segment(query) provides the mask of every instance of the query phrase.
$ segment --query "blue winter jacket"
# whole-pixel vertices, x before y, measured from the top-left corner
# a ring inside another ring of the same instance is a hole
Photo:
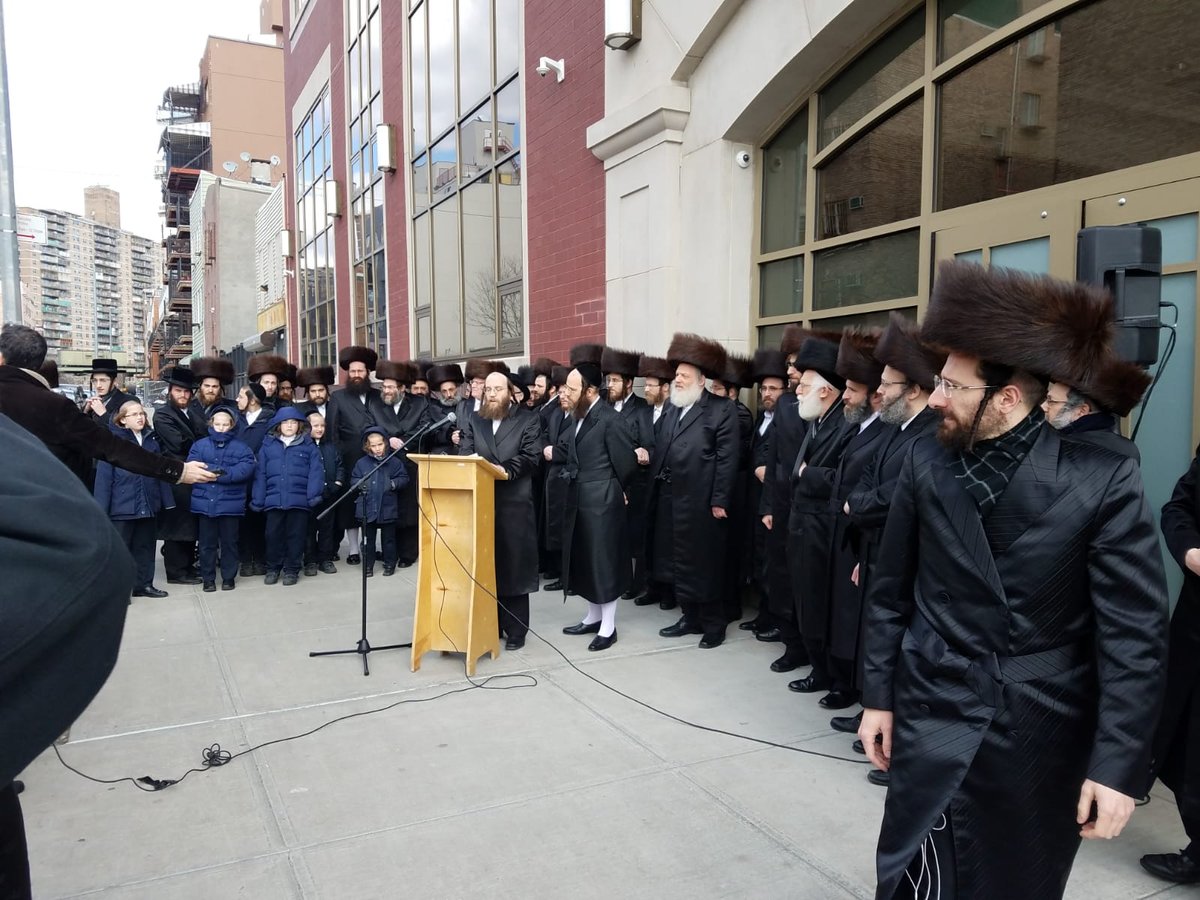
[[[100,507],[114,520],[132,520],[155,517],[160,509],[172,509],[175,505],[170,485],[163,481],[117,468],[106,462],[100,461],[97,466],[93,493]],[[142,448],[155,453],[161,453],[161,448],[152,429],[144,429]],[[123,439],[136,443],[136,438],[131,430],[117,426],[109,426],[112,432]]]
[[[397,521],[399,517],[399,506],[398,491],[408,484],[409,476],[401,458],[394,456],[375,472],[362,486],[356,502],[356,515],[359,520],[369,523],[385,524]],[[350,483],[355,484],[380,463],[378,459],[368,455],[359,459],[354,468]]]
[[[324,469],[320,452],[308,434],[300,433],[289,447],[278,437],[277,426],[285,419],[296,419],[308,426],[303,416],[290,406],[279,410],[271,420],[269,433],[264,439],[258,458],[250,506],[254,511],[277,509],[309,509],[321,501],[324,485]]]
[[[252,450],[232,432],[218,432],[210,427],[209,436],[193,443],[187,461],[197,460],[206,464],[209,469],[223,469],[224,473],[214,482],[197,484],[192,487],[190,508],[192,513],[209,517],[245,515],[247,487],[254,477],[256,460]]]

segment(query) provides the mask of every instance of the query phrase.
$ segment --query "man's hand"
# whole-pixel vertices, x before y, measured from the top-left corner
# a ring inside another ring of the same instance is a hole
[[[1118,836],[1128,822],[1135,807],[1135,799],[1118,791],[1088,779],[1083,782],[1077,809],[1077,823],[1082,826],[1080,836],[1087,839],[1111,839]],[[1096,808],[1096,820],[1090,821],[1093,803]]]
[[[648,451],[640,447],[634,448],[638,464],[644,466],[649,464],[650,460]]]
[[[714,518],[719,520],[727,518],[727,513],[725,509],[721,507],[714,506],[710,508]]]
[[[889,771],[892,752],[893,712],[889,710],[868,709],[863,710],[863,715],[858,732],[868,759],[873,765],[883,771]],[[880,743],[876,742],[876,737],[880,737]]]
[[[767,514],[762,517],[761,520],[764,526],[768,530],[773,530],[773,515]]]
[[[754,469],[754,474],[757,479],[761,483],[765,482],[766,465],[760,466]]]
[[[856,564],[851,574],[850,579],[855,586],[859,586],[860,564]]]
[[[497,473],[497,477],[503,480],[508,480],[508,472],[503,466],[493,463],[489,463],[493,469]]]
[[[396,437],[391,437],[389,440],[389,445],[390,449],[394,451],[400,449],[404,446],[404,442],[400,438]]]
[[[1200,548],[1193,548],[1188,550],[1185,556],[1185,564],[1188,570],[1195,574],[1200,575]]]
[[[460,446],[461,436],[461,430],[454,430],[451,435],[452,443],[456,446]]]
[[[103,402],[99,397],[94,395],[87,401],[86,409],[98,416],[103,416],[106,412],[106,408]]]
[[[850,508],[847,500],[843,507],[843,511],[845,515],[850,515]]]
[[[552,461],[553,455],[553,447],[549,445],[543,448],[543,456],[546,461]]]
[[[183,484],[209,483],[216,481],[219,476],[208,470],[205,464],[197,460],[185,462],[183,474],[178,483]]]

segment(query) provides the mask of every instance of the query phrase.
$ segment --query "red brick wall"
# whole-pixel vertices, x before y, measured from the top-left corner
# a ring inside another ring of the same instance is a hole
[[[586,128],[604,116],[604,83],[603,4],[597,0],[525,0],[525,91],[526,95],[525,164],[527,187],[529,322],[530,357],[549,356],[565,362],[571,345],[587,341],[605,341],[605,177],[602,163],[586,148]],[[566,60],[566,79],[559,85],[553,72],[542,79],[534,71],[542,55]]]

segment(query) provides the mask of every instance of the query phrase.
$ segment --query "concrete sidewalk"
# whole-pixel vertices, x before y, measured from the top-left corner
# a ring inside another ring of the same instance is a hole
[[[297,587],[264,586],[261,578],[239,580],[236,591],[205,594],[193,587],[170,586],[169,599],[133,601],[117,670],[61,748],[67,762],[96,777],[179,777],[213,742],[232,752],[313,729],[340,716],[411,700],[388,711],[338,722],[312,736],[268,747],[158,793],[89,782],[62,768],[50,750],[23,774],[35,897],[188,898],[597,897],[867,898],[874,895],[874,849],[885,792],[865,782],[867,766],[786,751],[687,727],[642,708],[587,679],[531,634],[524,650],[481,661],[476,675],[532,674],[536,687],[492,690],[531,681],[518,677],[433,699],[467,687],[461,655],[428,654],[415,674],[407,650],[374,653],[366,679],[356,656],[309,659],[309,650],[354,647],[359,631],[359,569],[339,563],[339,574],[303,578]],[[848,736],[833,734],[815,696],[794,695],[768,667],[780,645],[759,643],[731,626],[727,643],[714,651],[697,649],[698,638],[664,639],[656,635],[676,614],[620,603],[617,646],[598,655],[586,651],[590,637],[564,637],[559,629],[581,618],[583,602],[543,593],[532,598],[533,627],[591,676],[671,713],[699,723],[854,760]],[[1184,897],[1185,893],[1141,872],[1138,856],[1187,844],[1173,802],[1161,789],[1116,842],[1084,843],[1067,894],[1073,898]],[[377,645],[409,640],[416,568],[370,580],[370,641]]]

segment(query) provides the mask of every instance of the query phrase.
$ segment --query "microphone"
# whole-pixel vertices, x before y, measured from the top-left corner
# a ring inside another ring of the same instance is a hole
[[[445,424],[456,422],[457,417],[454,411],[450,411],[440,420],[429,423],[421,428],[407,439],[403,441],[403,448],[407,448],[416,439],[422,436],[426,433],[440,427]]]

